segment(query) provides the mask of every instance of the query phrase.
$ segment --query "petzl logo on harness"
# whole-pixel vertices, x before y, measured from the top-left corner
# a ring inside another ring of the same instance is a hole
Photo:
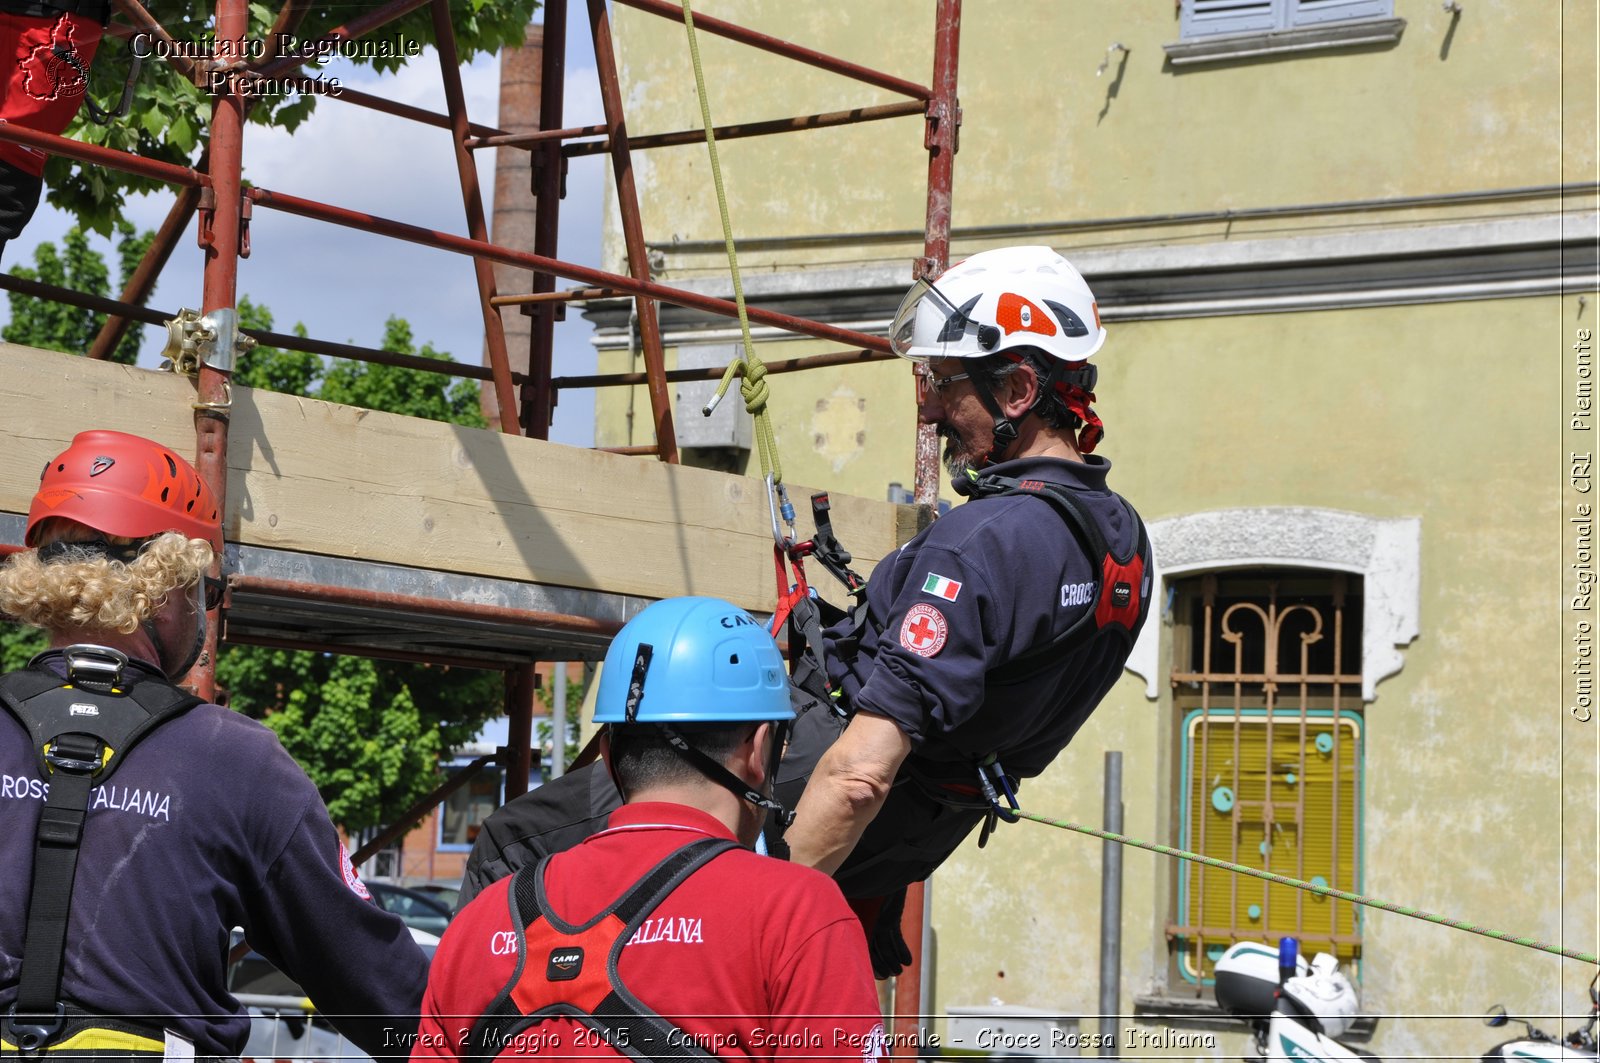
[[[552,950],[547,961],[546,976],[547,981],[570,981],[576,979],[582,970],[584,955],[583,948],[566,947]]]

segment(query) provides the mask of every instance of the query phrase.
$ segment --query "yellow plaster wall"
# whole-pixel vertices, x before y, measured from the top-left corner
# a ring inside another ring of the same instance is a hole
[[[885,499],[888,484],[897,481],[909,489],[913,481],[915,418],[913,383],[908,364],[897,360],[861,364],[844,371],[822,370],[768,376],[768,406],[785,481],[824,485],[832,489],[873,499]],[[649,396],[643,387],[607,389],[597,396],[597,446],[614,446],[653,443]],[[840,350],[837,344],[810,340],[763,345],[760,356],[771,361]],[[642,360],[619,350],[599,355],[600,373],[642,371]],[[698,407],[681,407],[674,399],[674,420],[689,420],[701,417]],[[760,456],[753,447],[741,472],[761,476]],[[731,405],[743,405],[735,382],[724,402]],[[667,350],[668,369],[675,367],[675,351]],[[685,464],[697,461],[691,450],[684,455]]]
[[[1151,519],[1244,506],[1306,506],[1422,520],[1420,636],[1404,650],[1404,670],[1381,683],[1366,711],[1366,894],[1548,942],[1566,935],[1568,947],[1593,948],[1597,884],[1593,858],[1595,737],[1568,716],[1562,694],[1564,647],[1556,585],[1563,565],[1562,496],[1569,470],[1562,444],[1564,331],[1595,307],[1554,298],[1121,325],[1112,333],[1102,378],[1114,482]],[[1101,842],[1026,822],[1006,829],[981,853],[970,843],[935,876],[939,1006],[1004,1002],[1096,1014]],[[1503,999],[1530,1010],[1577,1006],[1575,975],[1562,994],[1561,960],[1380,911],[1365,916],[1369,964],[1361,987],[1365,1011],[1472,1015]],[[1052,817],[1099,826],[1104,751],[1122,750],[1127,834],[1156,842],[1169,839],[1170,697],[1146,701],[1141,681],[1128,675],[1046,776],[1025,789],[1024,805]],[[1168,858],[1130,849],[1125,855],[1123,1007],[1164,973]],[[1373,1050],[1383,1055],[1487,1048],[1486,1032],[1473,1021],[1381,1023]]]
[[[1303,506],[1422,520],[1420,634],[1367,709],[1366,893],[1498,929],[1596,951],[1599,725],[1571,717],[1568,456],[1588,440],[1564,430],[1574,383],[1569,342],[1597,313],[1590,299],[1548,297],[1168,321],[1113,322],[1098,389],[1114,483],[1151,519],[1246,506]],[[959,90],[965,114],[954,194],[955,227],[1034,225],[1030,238],[1064,248],[1203,241],[1593,208],[1592,193],[1360,213],[1072,231],[1065,224],[1094,220],[1524,188],[1596,180],[1596,5],[1467,0],[1455,20],[1436,0],[1395,0],[1407,26],[1398,45],[1226,63],[1174,73],[1160,47],[1178,38],[1176,5],[1100,0],[966,0]],[[1080,1015],[1096,1012],[1100,841],[1026,823],[1004,828],[981,854],[971,842],[934,878],[935,1010],[999,1000]],[[923,223],[926,162],[916,118],[723,146],[736,237],[843,234],[837,241],[742,251],[747,270],[906,261],[920,250]],[[1369,1049],[1383,1056],[1478,1054],[1497,1038],[1474,1017],[1496,1001],[1535,1017],[1581,1007],[1588,968],[1506,944],[1382,912],[1367,914],[1363,1010],[1459,1018],[1383,1020]],[[773,379],[773,406],[787,473],[869,497],[911,477],[911,391],[903,369],[888,365]],[[1098,825],[1104,751],[1123,751],[1127,833],[1170,842],[1170,697],[1153,702],[1129,675],[1024,801],[1049,816]],[[843,5],[703,0],[696,9],[925,82],[931,71],[933,3],[869,0]],[[889,95],[703,38],[719,124],[888,101]],[[641,160],[647,240],[665,252],[668,276],[726,272],[718,251],[675,251],[681,241],[721,239],[703,146]],[[624,81],[636,133],[697,125],[682,27],[619,9]],[[1171,860],[1134,850],[1124,854],[1122,1009],[1164,979]],[[603,395],[596,423],[606,442],[625,441],[625,394]],[[865,424],[861,454],[845,454],[855,401]],[[808,342],[767,345],[767,359],[829,349]],[[1224,1035],[1217,1051],[1165,1054],[1238,1057],[1243,1033]],[[602,353],[602,372],[633,368],[626,355]],[[611,222],[607,256],[620,262],[620,241]]]
[[[1104,0],[970,0],[963,6],[959,92],[964,118],[955,170],[954,224],[958,227],[1031,224],[1504,189],[1594,179],[1593,4],[1478,0],[1455,20],[1434,0],[1396,0],[1395,11],[1408,23],[1398,44],[1173,69],[1161,48],[1180,36],[1175,6]],[[913,117],[849,128],[727,142],[720,147],[737,237],[917,230],[923,225],[926,164],[920,119]],[[902,0],[862,0],[846,5],[805,5],[766,0],[708,2],[696,9],[924,84],[931,80],[933,5]],[[898,96],[700,34],[714,122],[726,124],[890,102]],[[616,19],[630,129],[638,134],[700,126],[683,27],[633,10],[618,10]],[[679,240],[721,239],[704,145],[637,155],[648,241],[668,250]],[[807,248],[800,258],[813,262],[861,255],[859,240],[831,249]],[[749,265],[798,256],[780,249],[745,253]],[[621,261],[619,228],[608,212],[608,258]]]

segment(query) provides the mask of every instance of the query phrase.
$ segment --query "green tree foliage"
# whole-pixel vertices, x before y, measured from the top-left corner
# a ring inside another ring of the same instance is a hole
[[[334,820],[351,833],[391,821],[440,781],[439,760],[444,751],[468,741],[502,706],[500,674],[418,664],[401,664],[305,651],[232,646],[219,655],[216,680],[229,691],[231,707],[263,720],[317,784]]]
[[[13,292],[8,295],[11,319],[0,334],[8,342],[78,354],[86,353],[104,322],[106,315]],[[18,277],[103,296],[110,295],[108,269],[103,256],[90,247],[88,235],[77,225],[64,235],[61,249],[49,241],[36,246],[33,268],[17,267],[12,272]],[[137,235],[132,225],[120,219],[116,226],[120,266],[119,287],[125,284],[155,236],[151,230]],[[139,329],[130,329],[111,355],[111,360],[130,365],[136,361],[140,342]]]
[[[479,402],[479,390],[474,381],[397,367],[340,360],[326,373],[317,396],[325,400],[474,427],[486,427]],[[452,357],[425,343],[420,351],[416,349],[410,324],[403,319],[392,316],[387,320],[381,348],[391,352],[447,361]]]
[[[129,115],[102,125],[93,122],[84,107],[66,136],[174,164],[193,166],[199,161],[215,99],[209,87],[182,77],[173,63],[150,57],[136,81]],[[86,227],[108,236],[127,195],[166,187],[159,181],[97,166],[85,166],[63,158],[52,158],[46,173],[50,203],[77,216]],[[381,7],[383,0],[351,0],[340,4],[300,4],[303,18],[288,37],[272,33],[282,4],[250,3],[245,63],[295,52],[315,61],[316,53],[305,45]],[[450,7],[460,61],[523,42],[524,30],[538,6],[537,0],[452,0]],[[144,5],[172,39],[187,48],[212,46],[214,4],[195,0],[150,0]],[[90,97],[109,109],[120,97],[137,48],[150,51],[149,38],[137,35],[128,41],[106,36],[91,68]],[[264,92],[251,96],[248,121],[293,130],[320,104],[314,94]],[[413,42],[424,47],[435,42],[429,5],[423,6],[361,39],[404,54]],[[352,62],[391,72],[407,62],[406,54],[373,57],[351,54]],[[324,73],[323,63],[308,61],[298,73],[307,79]],[[218,53],[217,60],[232,61],[242,57]]]
[[[7,622],[0,624],[0,674],[6,673],[24,667],[32,657],[46,648],[48,640],[42,631]]]
[[[234,382],[243,386],[296,395],[312,395],[324,369],[323,360],[315,354],[259,345],[240,358],[234,372]],[[241,328],[274,331],[274,319],[269,309],[256,305],[246,294],[238,297],[237,308]],[[303,338],[306,334],[304,325],[297,323],[292,331]]]
[[[250,646],[224,646],[218,657],[216,678],[233,708],[266,723],[316,782],[336,822],[352,833],[389,822],[439,783],[441,754],[468,741],[503,709],[503,676],[499,673]],[[415,370],[342,361],[331,366],[315,354],[259,346],[241,358],[233,378],[238,385],[323,398],[374,409],[483,427],[473,383]],[[100,325],[97,317],[14,294],[6,340],[81,354]],[[102,255],[90,248],[83,230],[75,228],[64,237],[65,255],[47,243],[36,250],[34,276],[96,294],[107,294],[108,271]],[[42,633],[0,623],[0,661],[5,669],[18,668],[45,645]],[[450,356],[425,343],[418,351],[409,323],[393,316],[385,324],[384,349],[447,361]],[[241,295],[237,306],[243,327],[273,331],[271,311]],[[129,340],[128,363],[137,352],[137,335]],[[139,244],[125,231],[124,246]]]
[[[487,427],[478,400],[478,388],[471,380],[399,367],[339,359],[329,366],[317,355],[259,345],[240,359],[234,375],[235,383],[250,387],[315,397],[333,402],[475,427]],[[417,350],[410,323],[393,315],[386,321],[381,350],[451,362],[452,356],[426,343]],[[272,313],[241,296],[238,307],[242,327],[273,331]],[[294,333],[304,337],[305,329],[297,323]]]

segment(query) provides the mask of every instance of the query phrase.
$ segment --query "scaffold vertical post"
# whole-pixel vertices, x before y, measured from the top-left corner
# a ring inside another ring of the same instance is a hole
[[[201,226],[204,254],[202,314],[235,308],[238,262],[242,239],[242,208],[241,185],[244,102],[229,77],[225,91],[214,95],[208,150],[211,197],[210,224]],[[204,361],[198,371],[198,400],[194,409],[197,441],[196,470],[215,494],[227,529],[227,452],[231,372],[225,372]],[[215,40],[219,56],[244,56],[248,19],[247,0],[218,0],[216,7]],[[202,651],[188,678],[196,693],[209,701],[215,696],[215,663],[218,641],[217,615],[210,616]],[[221,556],[213,562],[212,575],[221,575]]]
[[[452,150],[456,162],[470,235],[474,241],[488,242],[488,233],[476,166],[464,143],[471,134],[460,74],[458,50],[447,0],[432,0],[431,14],[451,125]],[[520,434],[508,352],[500,313],[492,303],[496,290],[493,266],[488,259],[475,255],[473,262],[499,414],[501,432]]]
[[[560,304],[548,302],[533,305],[530,342],[529,379],[523,386],[523,418],[527,435],[547,440],[556,399],[550,383],[553,375],[554,327]],[[535,203],[534,230],[534,253],[553,258],[558,257],[560,204],[563,190],[565,161],[559,141],[551,140],[538,143],[529,154]],[[564,118],[564,88],[568,0],[546,0],[540,90],[539,129],[562,129]],[[534,275],[533,291],[539,294],[556,291],[555,275],[541,272]]]
[[[531,776],[537,764],[532,752],[533,740],[532,719],[536,698],[538,680],[534,665],[528,664],[509,669],[506,674],[506,714],[508,718],[508,745],[509,761],[505,766],[505,789],[504,798],[506,802],[528,791]]]
[[[960,116],[956,92],[961,8],[960,0],[937,0],[933,98],[929,101],[926,146],[929,153],[924,270],[936,274],[948,266],[954,160]],[[903,940],[917,945],[912,960],[895,980],[893,1055],[898,1058],[916,1058],[921,1040],[921,1008],[926,995],[926,970],[923,953],[925,906],[925,885],[919,881],[908,886],[902,921]],[[939,489],[939,468],[936,430],[931,425],[918,425],[914,494],[918,504],[937,505]]]
[[[920,272],[942,272],[948,265],[952,207],[953,167],[958,141],[960,114],[957,90],[961,0],[938,0],[932,98],[928,102],[925,144],[929,153],[924,258],[919,267]],[[918,425],[914,477],[914,499],[918,504],[937,505],[939,489],[938,438],[933,425]]]
[[[587,0],[606,123],[630,275],[637,280],[649,281],[651,277],[620,91],[620,83],[605,0]],[[655,299],[636,295],[639,327],[645,361],[658,457],[666,463],[679,462],[672,412],[666,386],[663,347]]]

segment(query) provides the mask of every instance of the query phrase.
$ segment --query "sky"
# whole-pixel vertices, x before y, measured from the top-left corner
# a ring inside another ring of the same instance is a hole
[[[252,255],[239,264],[238,293],[273,311],[275,331],[290,332],[299,321],[313,338],[377,347],[390,314],[409,320],[417,346],[427,343],[463,362],[482,362],[483,328],[471,259],[258,207],[251,222]],[[466,220],[448,132],[333,100],[320,100],[312,116],[292,134],[248,124],[243,152],[247,179],[262,187],[466,237]],[[604,158],[589,156],[573,159],[561,208],[560,258],[599,267]],[[344,61],[329,63],[321,73],[351,88],[444,113],[444,91],[436,56],[431,48],[396,74],[380,75]],[[564,110],[566,126],[599,123],[603,116],[586,20],[580,15],[569,20]],[[200,306],[202,258],[190,223],[146,305],[167,311]],[[499,57],[482,55],[461,71],[469,118],[484,125],[498,124]],[[590,326],[575,306],[556,328],[555,376],[595,372]],[[74,219],[43,203],[22,237],[6,245],[1,270],[31,263],[38,243],[60,240]],[[577,391],[561,395],[550,438],[587,447],[593,443],[593,392]],[[127,216],[140,230],[159,228],[174,198],[170,193],[130,198]],[[166,333],[148,325],[139,365],[155,368]],[[492,193],[495,150],[474,153],[487,206]],[[92,244],[114,263],[110,242],[95,238]],[[9,299],[0,299],[0,322],[10,321]]]

